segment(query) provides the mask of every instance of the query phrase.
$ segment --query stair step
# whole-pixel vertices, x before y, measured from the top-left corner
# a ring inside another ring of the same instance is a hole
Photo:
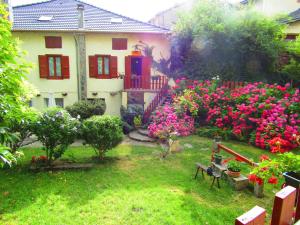
[[[130,132],[128,135],[129,138],[136,141],[143,142],[153,142],[151,143],[155,142],[155,139],[149,137],[144,135],[142,135],[137,131],[132,131],[134,132]]]
[[[137,132],[142,135],[148,137],[149,137],[149,131],[146,129],[138,129]]]

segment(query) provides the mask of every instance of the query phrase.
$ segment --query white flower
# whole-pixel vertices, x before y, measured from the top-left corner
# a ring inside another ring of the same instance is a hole
[[[77,119],[80,119],[82,117],[79,115],[78,114]]]

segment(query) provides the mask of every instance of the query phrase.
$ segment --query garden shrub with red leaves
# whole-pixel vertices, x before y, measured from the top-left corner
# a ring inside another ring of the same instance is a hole
[[[260,148],[282,153],[298,147],[300,143],[300,96],[299,89],[293,88],[288,84],[284,86],[273,84],[266,84],[261,82],[253,83],[249,83],[242,87],[231,89],[224,86],[218,87],[217,82],[211,81],[197,82],[199,81],[188,81],[185,79],[177,79],[173,95],[175,107],[191,115],[195,118],[205,115],[207,125],[218,128],[222,130],[231,130],[232,134],[239,140],[248,142]]]
[[[187,136],[191,134],[194,130],[194,119],[184,113],[177,113],[172,105],[164,105],[166,106],[159,107],[153,114],[151,120],[152,118],[152,123],[151,123],[148,128],[150,136],[161,139],[167,139],[172,135],[183,136]]]

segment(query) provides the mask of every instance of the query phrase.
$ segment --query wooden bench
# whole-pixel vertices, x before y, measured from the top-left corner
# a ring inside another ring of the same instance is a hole
[[[208,167],[204,165],[203,165],[200,163],[196,163],[196,169],[197,167],[196,173],[194,179],[196,179],[198,175],[199,171],[200,169],[201,171],[203,179],[204,177],[204,172],[207,173]],[[217,185],[219,189],[220,187],[219,179],[221,178],[221,174],[217,173],[214,171],[213,171],[211,176],[213,177],[213,182],[212,180],[211,188],[212,188],[215,182],[216,179],[217,181]]]

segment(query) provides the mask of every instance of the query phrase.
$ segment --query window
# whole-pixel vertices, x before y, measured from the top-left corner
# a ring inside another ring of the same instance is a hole
[[[49,74],[49,78],[58,79],[62,79],[61,61],[61,56],[48,56],[48,60]]]
[[[110,74],[110,57],[108,56],[97,56],[98,71],[98,75],[101,76],[109,76]]]
[[[69,79],[70,77],[69,58],[68,56],[56,55],[39,55],[39,64],[40,78],[49,79],[54,79],[52,80],[59,79]]]
[[[94,56],[89,56],[89,76],[92,78],[103,79],[107,79],[118,78],[118,60],[116,56],[104,55],[92,55]]]
[[[297,36],[298,35],[293,34],[289,34],[287,35],[285,40],[288,41],[292,41],[296,40]]]
[[[45,44],[46,48],[62,48],[62,39],[61,37],[51,36],[46,36],[45,39]]]
[[[64,106],[64,99],[62,98],[55,98],[55,106],[57,106],[63,108]],[[44,105],[47,107],[49,107],[49,102],[50,104],[49,98],[44,98]]]
[[[127,50],[127,39],[125,38],[113,38],[112,41],[112,49],[115,50]]]

